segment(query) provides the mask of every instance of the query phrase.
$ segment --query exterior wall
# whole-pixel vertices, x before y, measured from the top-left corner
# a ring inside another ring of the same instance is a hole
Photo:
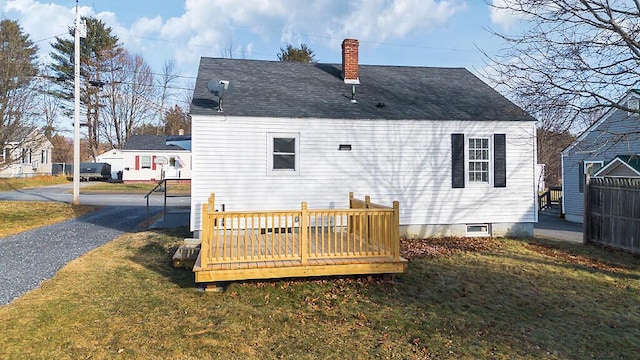
[[[562,153],[563,189],[563,207],[567,221],[583,223],[584,199],[583,194],[580,190],[580,179],[581,171],[580,162],[585,161],[611,161],[616,155],[632,154],[640,154],[640,136],[637,132],[637,127],[640,120],[638,116],[629,116],[626,111],[612,110],[589,130],[579,137],[579,139]]]
[[[102,162],[107,163],[111,165],[111,177],[115,179],[117,178],[117,174],[120,170],[124,172],[124,156],[122,151],[117,149],[113,149],[100,155],[96,157],[96,162]]]
[[[53,146],[43,135],[31,133],[35,140],[26,140],[23,145],[17,144],[9,144],[9,148],[16,147],[11,150],[12,160],[10,165],[4,165],[0,164],[0,177],[31,177],[39,175],[52,175],[52,152]],[[30,157],[22,161],[21,150],[21,146],[28,146],[31,153]]]
[[[123,182],[139,182],[160,181],[163,168],[165,172],[165,178],[182,179],[191,179],[191,153],[187,151],[173,151],[169,152],[160,150],[133,151],[123,150],[123,165],[124,163],[123,178]],[[163,156],[167,158],[176,157],[180,159],[179,164],[178,161],[174,167],[169,164],[160,165],[152,163],[150,169],[144,169],[139,166],[136,170],[136,156],[149,156],[153,157]]]
[[[191,230],[201,230],[200,217],[201,206],[214,191],[218,210],[224,203],[226,211],[289,209],[299,209],[302,201],[307,201],[310,208],[348,208],[348,192],[353,191],[356,197],[370,196],[373,203],[390,204],[395,200],[400,201],[400,224],[415,236],[422,236],[438,226],[456,224],[466,229],[466,224],[496,224],[495,230],[511,228],[497,224],[531,224],[537,221],[535,181],[535,122],[389,121],[318,119],[281,119],[192,116],[193,169]],[[506,162],[507,184],[506,188],[496,188],[489,184],[466,184],[465,188],[452,188],[451,133],[463,133],[467,136],[489,136],[495,133],[506,134]],[[270,174],[267,168],[269,133],[290,133],[299,135],[299,170],[296,174],[282,175]],[[351,151],[338,151],[340,144],[351,145]]]

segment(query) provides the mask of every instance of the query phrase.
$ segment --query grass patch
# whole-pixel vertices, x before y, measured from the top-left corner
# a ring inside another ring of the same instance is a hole
[[[407,272],[392,285],[375,278],[332,278],[231,283],[224,293],[203,293],[195,291],[191,271],[170,268],[170,256],[186,233],[141,232],[124,236],[73,261],[42,286],[0,309],[0,358],[14,359],[31,358],[177,358],[344,359],[396,358],[401,359],[539,359],[632,359],[640,352],[640,265],[637,256],[596,247],[541,241],[493,240],[473,240],[471,246],[457,239],[403,243],[403,250],[411,259]]]
[[[42,202],[0,201],[0,237],[11,235],[27,230],[63,221],[83,215],[96,209],[96,206],[75,206],[66,203],[52,202]]]
[[[90,192],[97,193],[140,193],[145,194],[152,190],[158,184],[154,183],[117,183],[98,182],[85,186],[80,191],[84,193]],[[189,183],[177,184],[169,182],[168,186],[168,193],[173,195],[178,194],[190,194],[191,186]]]
[[[36,176],[38,177],[24,178],[0,178],[0,191],[10,191],[23,189],[28,188],[70,183],[66,176]]]

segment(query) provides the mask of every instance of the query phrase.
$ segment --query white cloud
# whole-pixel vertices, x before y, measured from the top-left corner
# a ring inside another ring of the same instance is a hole
[[[355,37],[367,41],[377,41],[381,42],[391,38],[398,38],[415,31],[430,31],[445,24],[454,14],[466,8],[466,4],[462,1],[406,0],[385,1],[381,0],[374,1],[366,0],[351,1],[348,15],[340,19],[340,31],[335,35],[341,37]]]
[[[171,17],[140,14],[138,19],[125,24],[116,7],[96,14],[90,7],[81,7],[81,14],[98,17],[109,26],[129,51],[143,55],[154,68],[167,58],[175,58],[177,64],[184,69],[196,69],[200,56],[221,56],[221,50],[232,41],[239,53],[242,49],[247,56],[263,58],[275,55],[278,49],[284,44],[305,42],[318,51],[325,47],[338,50],[340,42],[347,37],[357,38],[362,41],[377,42],[400,40],[406,36],[430,32],[439,27],[446,27],[451,18],[467,8],[467,0],[317,0],[312,2],[293,0],[184,0],[184,11]],[[67,33],[74,20],[75,6],[70,2],[65,6],[44,0],[0,0],[5,16],[17,20],[33,40],[37,40]],[[39,43],[42,53],[49,53],[52,39]],[[257,52],[266,48],[273,49],[267,54]]]
[[[510,28],[516,23],[522,19],[521,15],[518,14],[513,11],[508,9],[510,1],[508,0],[493,0],[490,9],[491,19],[492,23],[501,27],[506,30]]]

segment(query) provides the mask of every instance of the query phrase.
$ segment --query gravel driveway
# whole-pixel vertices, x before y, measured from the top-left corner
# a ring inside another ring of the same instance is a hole
[[[52,277],[57,271],[70,261],[93,249],[102,245],[128,232],[135,230],[137,225],[146,220],[146,206],[109,206],[99,211],[71,220],[35,229],[11,236],[0,238],[0,305],[7,304],[28,291],[39,287],[41,282]],[[154,206],[153,213],[158,213],[161,209]]]

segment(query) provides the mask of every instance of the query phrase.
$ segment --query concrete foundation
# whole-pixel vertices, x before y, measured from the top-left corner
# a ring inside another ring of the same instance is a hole
[[[457,236],[461,237],[470,236],[516,237],[514,238],[527,237],[533,237],[534,223],[490,223],[488,234],[481,234],[475,235],[467,233],[467,224],[462,224],[412,225],[400,225],[400,237],[415,238],[443,237],[452,236]]]

